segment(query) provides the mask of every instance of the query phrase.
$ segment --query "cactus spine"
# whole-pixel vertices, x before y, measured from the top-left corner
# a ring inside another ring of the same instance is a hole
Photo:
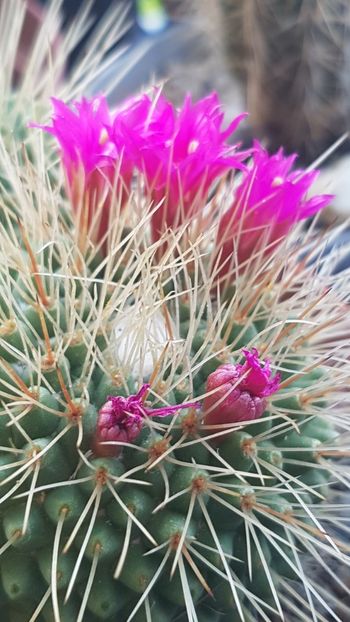
[[[28,113],[23,104],[24,87],[15,96],[5,91],[13,106],[13,135],[4,133],[0,146],[1,192],[0,461],[0,549],[1,603],[8,620],[64,622],[195,620],[271,620],[293,611],[297,579],[304,589],[298,600],[319,620],[324,610],[335,619],[334,604],[302,568],[305,554],[320,562],[326,553],[346,566],[349,562],[343,539],[333,537],[332,525],[338,525],[341,506],[326,501],[330,482],[347,480],[337,460],[348,453],[344,432],[348,430],[345,402],[348,382],[347,305],[349,275],[333,276],[331,271],[339,255],[320,256],[321,241],[312,228],[302,234],[298,226],[266,255],[266,248],[252,253],[242,270],[231,264],[219,286],[213,247],[217,240],[218,212],[212,210],[205,227],[197,215],[189,225],[160,233],[157,241],[150,238],[152,211],[139,178],[127,203],[121,191],[109,207],[109,226],[104,240],[93,239],[94,220],[84,229],[67,196],[60,166],[53,160],[54,144],[27,127]],[[209,377],[217,388],[217,371],[224,363],[237,376],[231,388],[254,400],[256,419],[246,415],[246,397],[237,420],[221,421],[228,394],[213,403]],[[37,107],[47,111],[45,87],[36,72]],[[102,200],[94,212],[97,220],[105,206]]]

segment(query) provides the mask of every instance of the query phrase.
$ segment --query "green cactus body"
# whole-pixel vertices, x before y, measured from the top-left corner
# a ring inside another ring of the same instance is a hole
[[[109,396],[129,396],[138,384],[132,376],[109,364],[99,365],[88,346],[89,321],[68,340],[65,328],[69,322],[52,314],[47,332],[56,350],[64,352],[49,368],[37,370],[26,349],[28,328],[16,328],[12,340],[5,334],[2,356],[7,366],[2,369],[3,391],[9,414],[2,413],[1,443],[20,452],[0,454],[3,500],[1,516],[5,542],[10,542],[1,562],[5,609],[14,616],[13,602],[19,612],[28,600],[32,609],[52,582],[53,562],[57,574],[55,604],[44,603],[41,619],[51,621],[59,607],[61,620],[72,619],[84,607],[84,620],[112,622],[116,615],[128,617],[134,610],[134,620],[169,620],[186,611],[185,599],[190,594],[201,621],[213,616],[220,622],[230,614],[240,617],[239,608],[252,607],[238,586],[243,584],[255,598],[274,604],[271,588],[278,589],[279,577],[296,577],[293,557],[284,536],[283,517],[293,516],[293,508],[282,495],[271,494],[271,488],[290,476],[297,478],[299,490],[316,488],[315,504],[327,487],[327,471],[314,471],[319,449],[335,437],[334,425],[311,412],[300,397],[319,381],[319,374],[310,374],[275,397],[262,419],[228,431],[218,446],[209,442],[200,414],[190,411],[154,420],[155,429],[145,429],[131,446],[103,457],[91,456],[98,412]],[[189,398],[200,398],[205,391],[206,378],[223,363],[214,353],[199,370],[198,382],[190,383],[183,364],[172,377],[168,375],[164,386],[175,386],[159,400],[154,397],[152,406],[160,408],[163,403],[179,404]],[[259,340],[259,332],[251,321],[246,328],[233,324],[226,342],[234,352],[246,343],[235,337],[245,334],[249,342]],[[202,320],[189,347],[194,358],[202,348],[204,361],[212,347],[207,338],[206,319]],[[267,532],[247,549],[245,521],[260,520]],[[46,352],[45,337],[31,311],[25,310],[25,317],[37,334],[42,351]],[[186,334],[181,325],[191,322],[189,307],[182,303],[180,334]],[[280,526],[280,539],[275,548],[268,542],[276,526],[274,519]],[[38,577],[36,596],[30,586],[34,575]],[[22,396],[26,386],[28,392],[26,407]],[[290,561],[289,565],[278,551],[278,547]],[[188,569],[188,559],[197,572]],[[39,387],[32,386],[32,381],[41,382]],[[23,473],[22,484],[16,484]],[[67,307],[62,298],[61,309]]]

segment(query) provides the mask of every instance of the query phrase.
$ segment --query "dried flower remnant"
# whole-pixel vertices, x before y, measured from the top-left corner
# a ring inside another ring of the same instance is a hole
[[[226,364],[219,367],[208,376],[206,387],[207,395],[203,403],[204,421],[206,425],[226,424],[259,419],[266,408],[266,398],[278,390],[280,381],[280,374],[273,376],[269,360],[261,361],[257,350],[253,347],[252,350],[242,350],[246,360],[244,364]]]
[[[333,195],[319,195],[308,198],[307,194],[318,175],[318,171],[291,170],[296,160],[296,155],[285,156],[282,149],[272,156],[255,140],[251,162],[243,173],[241,183],[236,189],[233,204],[222,217],[218,227],[217,246],[223,268],[227,270],[228,260],[236,251],[238,266],[247,260],[256,252],[266,248],[270,253],[297,222],[312,216],[331,202]]]
[[[106,455],[116,455],[120,452],[121,448],[117,443],[131,443],[136,440],[140,433],[147,417],[165,417],[169,415],[174,414],[180,410],[190,408],[199,408],[199,402],[184,403],[180,405],[175,405],[153,408],[145,406],[144,399],[150,387],[150,384],[143,384],[137,394],[126,397],[120,396],[108,396],[106,402],[99,410],[94,448],[95,453]],[[112,441],[116,443],[115,445],[102,445],[107,441]]]

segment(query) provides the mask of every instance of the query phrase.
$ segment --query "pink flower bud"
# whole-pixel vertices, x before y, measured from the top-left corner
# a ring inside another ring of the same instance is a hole
[[[226,364],[217,368],[207,379],[206,392],[210,393],[203,402],[204,420],[205,425],[226,424],[257,419],[261,417],[266,407],[266,398],[279,389],[280,374],[272,375],[269,361],[261,362],[257,350],[253,347],[251,351],[243,350],[246,360],[244,364]]]

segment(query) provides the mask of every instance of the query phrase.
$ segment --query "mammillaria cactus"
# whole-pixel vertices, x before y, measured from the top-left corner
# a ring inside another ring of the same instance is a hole
[[[342,527],[341,506],[327,502],[329,484],[348,479],[337,459],[346,455],[348,363],[346,342],[348,275],[332,276],[337,254],[322,255],[324,240],[312,227],[303,230],[300,221],[324,207],[332,197],[306,197],[316,173],[290,170],[294,160],[281,152],[269,156],[257,143],[246,153],[227,141],[240,119],[224,128],[222,108],[215,93],[193,104],[189,97],[178,112],[157,88],[109,111],[105,97],[65,100],[56,95],[51,123],[44,122],[49,109],[46,88],[39,88],[34,110],[26,111],[19,95],[11,97],[18,112],[13,138],[0,142],[1,191],[0,462],[0,550],[1,604],[6,620],[27,622],[170,621],[277,620],[306,607],[314,620],[341,619],[331,598],[303,568],[305,555],[322,565],[326,553],[345,566],[349,565],[346,522],[343,539],[334,536],[332,526]],[[40,123],[58,139],[58,144],[32,125]],[[24,135],[16,139],[20,117]]]

